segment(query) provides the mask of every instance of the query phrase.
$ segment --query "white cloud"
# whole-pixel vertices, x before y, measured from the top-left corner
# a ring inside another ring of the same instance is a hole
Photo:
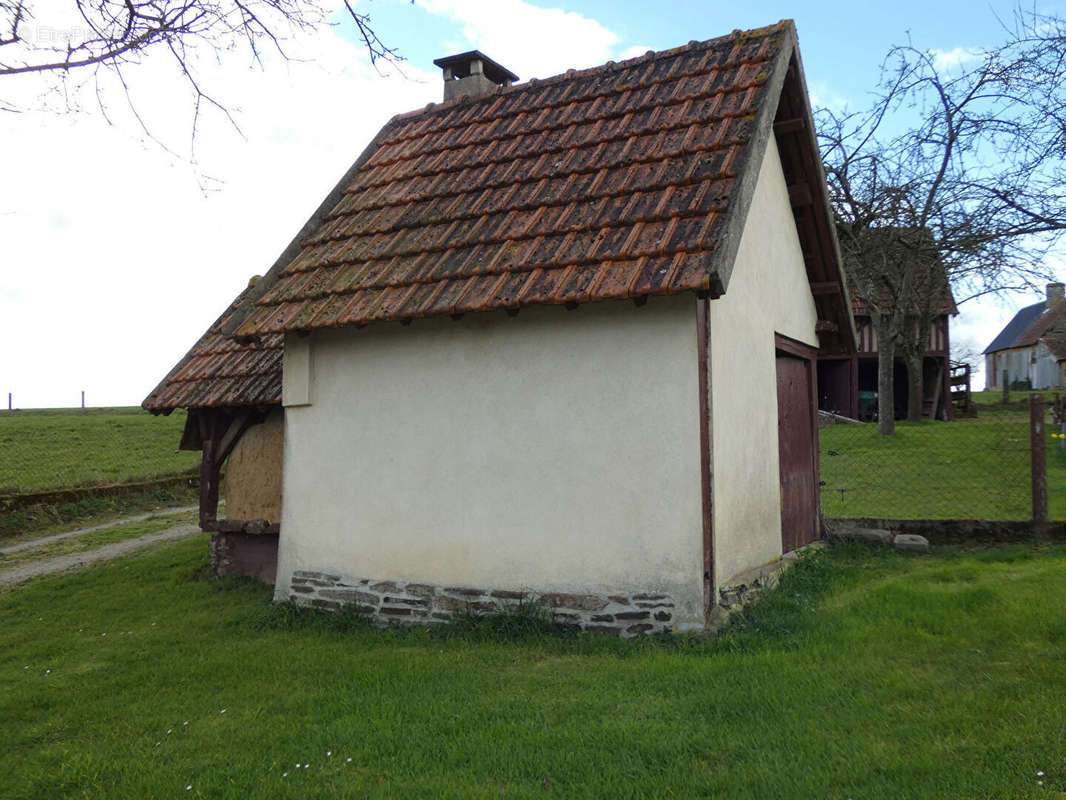
[[[810,101],[812,109],[825,108],[837,113],[846,111],[850,104],[848,98],[834,90],[824,81],[820,81],[809,84],[808,89]]]
[[[933,65],[939,71],[948,71],[965,67],[981,58],[982,52],[979,48],[965,47],[956,47],[950,50],[933,49],[928,52],[933,59]]]
[[[81,106],[85,113],[0,113],[0,137],[8,154],[0,197],[0,340],[5,343],[0,364],[0,396],[10,391],[19,407],[75,405],[83,388],[90,405],[137,404],[201,334],[254,273],[264,273],[389,116],[440,100],[440,75],[407,65],[381,76],[368,62],[363,48],[328,31],[287,43],[292,62],[267,53],[263,69],[250,64],[246,55],[205,51],[196,59],[202,84],[233,111],[241,135],[214,109],[204,108],[193,150],[191,141],[192,101],[189,87],[167,59],[150,58],[126,72],[137,113],[169,151],[150,141],[129,109],[120,85],[104,79],[102,97],[111,125],[98,112],[95,85],[79,91],[75,82],[48,97],[53,107]],[[526,79],[594,65],[617,57],[620,38],[594,20],[558,9],[542,9],[520,0],[418,0],[427,9],[456,25],[452,37],[484,50]],[[4,98],[31,107],[47,84],[30,79],[4,87]]]
[[[635,45],[622,50],[617,57],[618,60],[625,60],[642,56],[646,54],[650,50],[654,50],[654,48],[644,45]]]
[[[99,115],[34,112],[0,115],[0,136],[9,152],[22,155],[5,163],[4,191],[0,196],[0,241],[4,245],[0,281],[0,339],[6,343],[0,365],[0,393],[12,392],[18,407],[75,405],[83,388],[91,405],[138,403],[254,274],[264,272],[388,117],[438,100],[438,78],[405,66],[406,79],[394,74],[380,77],[366,62],[361,49],[328,32],[314,41],[294,43],[295,54],[314,49],[316,63],[283,63],[271,57],[264,71],[204,60],[200,77],[222,100],[240,107],[235,113],[244,139],[218,114],[205,112],[195,149],[197,168],[146,140],[119,97],[108,95],[116,125],[110,127]],[[188,156],[191,107],[186,89],[168,76],[169,65],[147,62],[130,75],[139,114],[176,154]]]
[[[612,50],[620,41],[619,36],[594,20],[576,13],[554,8],[541,8],[520,0],[418,0],[418,4],[431,13],[444,16],[460,24],[462,32],[470,47],[478,49],[519,75],[522,81],[532,77],[544,78],[564,72],[568,69],[590,67],[612,59]]]

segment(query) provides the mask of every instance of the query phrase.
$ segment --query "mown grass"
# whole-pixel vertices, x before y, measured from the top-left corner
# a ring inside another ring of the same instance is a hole
[[[2,794],[23,798],[231,797],[238,798],[374,797],[661,798],[694,797],[767,798],[1042,798],[1066,791],[1066,733],[1059,710],[1066,706],[1066,592],[1066,549],[1015,547],[976,553],[942,549],[929,558],[848,546],[813,556],[785,576],[780,588],[713,642],[671,638],[633,642],[524,630],[378,631],[352,615],[325,616],[269,604],[269,591],[250,582],[197,580],[207,560],[205,537],[60,578],[42,579],[0,599],[0,747],[6,756]]]
[[[985,420],[948,423],[925,421],[918,423],[897,422],[895,435],[879,436],[875,423],[833,426],[820,430],[822,509],[826,517],[867,517],[897,519],[953,519],[1024,520],[1032,518],[1029,422]],[[1066,519],[1066,451],[1048,428],[1047,451],[1049,512],[1052,519]]]
[[[54,489],[133,482],[183,473],[194,468],[198,462],[198,453],[177,450],[185,420],[185,411],[177,411],[167,417],[155,417],[139,408],[100,408],[15,411],[0,411],[0,495],[44,491]]]
[[[26,547],[11,553],[0,552],[0,571],[29,563],[72,553],[88,551],[105,545],[137,538],[155,533],[180,525],[192,524],[198,520],[198,512],[185,512],[177,514],[158,514],[139,521],[120,523],[79,535],[57,540],[33,547]]]
[[[1029,396],[1036,394],[1041,395],[1049,403],[1058,393],[1061,397],[1062,392],[1055,390],[1030,391],[1013,390],[1010,394],[1009,403],[1002,403],[1002,392],[993,391],[971,392],[971,398],[977,409],[976,420],[1017,421],[1029,421]]]

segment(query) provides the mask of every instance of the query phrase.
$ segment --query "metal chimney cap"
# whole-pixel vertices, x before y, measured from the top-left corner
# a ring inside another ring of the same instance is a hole
[[[518,76],[476,49],[463,53],[434,60],[434,64],[443,69],[450,69],[456,77],[466,77],[469,73],[469,67],[473,61],[478,60],[482,62],[485,77],[497,84],[502,85],[519,80]]]

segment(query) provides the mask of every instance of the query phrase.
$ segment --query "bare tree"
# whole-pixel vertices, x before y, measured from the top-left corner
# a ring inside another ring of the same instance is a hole
[[[878,344],[879,431],[893,433],[893,358],[897,350],[908,370],[908,419],[922,417],[923,360],[944,274],[964,301],[982,294],[1022,288],[1048,276],[1045,258],[1066,228],[1066,27],[1060,19],[1018,12],[1004,44],[994,50],[967,52],[952,65],[942,54],[920,50],[912,44],[892,48],[883,64],[881,86],[870,109],[850,114],[821,110],[818,115],[820,142],[844,257],[850,278],[869,309]]]
[[[198,77],[192,53],[201,47],[213,52],[243,49],[259,64],[267,47],[288,58],[284,44],[294,33],[305,32],[330,24],[329,11],[315,0],[0,0],[0,77],[10,81],[17,76],[54,75],[57,83],[72,77],[86,83],[106,72],[116,76],[128,93],[125,72],[150,56],[169,58],[193,92],[195,106],[193,128],[201,106],[206,103],[229,115],[222,99],[214,97]],[[374,30],[368,15],[357,13],[351,1],[343,4],[372,63],[400,60],[396,50],[385,45]],[[18,104],[0,101],[0,109],[18,111]]]

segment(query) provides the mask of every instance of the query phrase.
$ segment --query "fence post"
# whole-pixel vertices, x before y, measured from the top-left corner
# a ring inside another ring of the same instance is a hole
[[[1032,490],[1032,515],[1037,535],[1046,535],[1048,522],[1048,505],[1046,459],[1045,408],[1043,396],[1039,394],[1030,395],[1031,478]]]
[[[1009,396],[1008,371],[1003,369],[1002,378],[1002,402],[1005,404],[1009,403]]]

